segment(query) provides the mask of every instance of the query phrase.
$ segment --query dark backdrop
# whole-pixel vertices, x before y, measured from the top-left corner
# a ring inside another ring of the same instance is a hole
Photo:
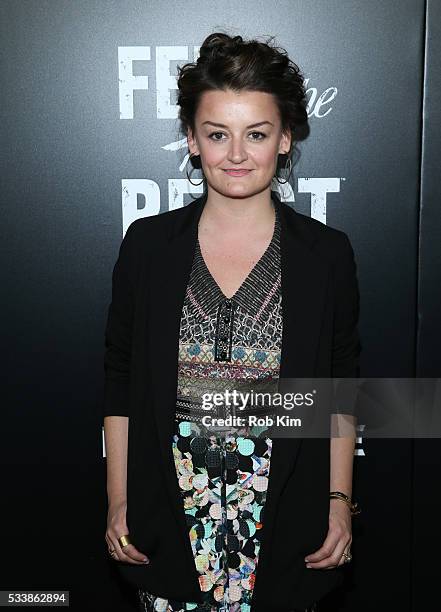
[[[102,401],[104,329],[111,288],[111,272],[125,228],[138,216],[157,214],[187,203],[190,199],[175,103],[175,65],[192,59],[205,36],[218,29],[246,36],[274,35],[301,67],[308,81],[311,136],[300,145],[301,155],[287,201],[299,211],[347,232],[356,253],[361,296],[362,375],[403,377],[440,375],[441,221],[439,202],[441,7],[437,0],[328,0],[167,2],[96,0],[3,0],[0,5],[2,57],[1,136],[2,274],[3,413],[2,426],[2,567],[0,589],[68,589],[75,609],[133,610],[131,595],[116,579],[104,539],[106,515],[105,467],[100,406]],[[434,603],[440,541],[439,510],[432,495],[440,459],[439,440],[360,440],[356,448],[354,493],[364,512],[354,523],[353,561],[345,590],[328,598],[328,610],[362,612],[373,609],[417,612]]]

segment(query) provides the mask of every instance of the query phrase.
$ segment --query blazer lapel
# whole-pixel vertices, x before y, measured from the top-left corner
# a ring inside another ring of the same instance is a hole
[[[160,254],[161,262],[152,267],[150,280],[151,294],[148,331],[149,358],[153,405],[163,462],[165,486],[170,497],[170,502],[184,540],[184,545],[193,566],[191,545],[177,480],[171,446],[171,437],[173,432],[177,382],[179,337],[181,313],[191,269],[198,232],[198,224],[206,199],[205,195],[185,207],[170,226],[168,247]],[[312,247],[316,239],[299,214],[280,200],[273,191],[272,196],[281,218],[281,280],[283,323],[280,378],[309,377],[313,376],[328,277],[328,268],[313,251]],[[278,438],[273,440],[269,485],[265,510],[265,533],[262,544],[262,551],[271,541],[271,528],[276,517],[277,503],[285,483],[295,467],[296,458],[301,444],[301,438]],[[260,574],[269,555],[264,553],[259,562]]]

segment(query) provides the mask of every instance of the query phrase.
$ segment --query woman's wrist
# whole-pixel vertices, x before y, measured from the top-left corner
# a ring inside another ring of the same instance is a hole
[[[127,505],[127,499],[124,497],[108,497],[108,505],[109,509],[115,508],[120,506]]]
[[[344,503],[348,508],[350,510],[351,516],[360,514],[361,510],[359,508],[357,503],[352,501],[351,497],[345,493],[338,491],[330,491],[330,502],[335,502]]]

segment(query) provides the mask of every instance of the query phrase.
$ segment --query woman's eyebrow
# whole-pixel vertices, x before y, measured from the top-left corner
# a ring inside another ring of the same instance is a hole
[[[252,128],[259,127],[263,125],[268,124],[273,126],[274,124],[269,121],[264,121],[249,125],[248,125],[246,129]],[[216,127],[227,128],[229,127],[225,125],[220,123],[216,123],[211,121],[204,121],[201,125],[209,124]]]

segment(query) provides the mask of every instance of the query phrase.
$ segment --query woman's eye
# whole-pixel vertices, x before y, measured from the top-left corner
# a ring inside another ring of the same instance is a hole
[[[210,138],[214,140],[222,140],[222,136],[225,135],[221,132],[214,132],[209,135],[209,139]],[[219,135],[220,137],[220,138],[218,137]]]
[[[267,135],[261,132],[255,131],[250,133],[251,139],[256,141],[265,139]],[[209,133],[209,138],[213,140],[218,141],[224,140],[223,136],[227,136],[224,133],[220,132],[214,132],[210,134]]]

